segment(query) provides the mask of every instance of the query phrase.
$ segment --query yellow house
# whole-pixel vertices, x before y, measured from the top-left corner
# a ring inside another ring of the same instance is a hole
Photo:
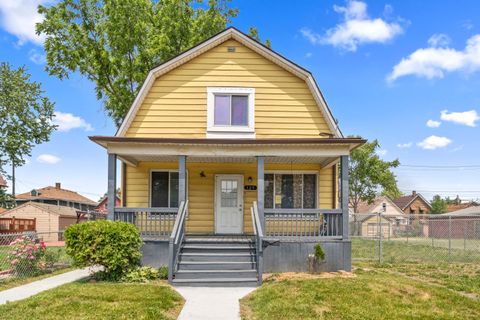
[[[113,196],[116,186],[116,162],[121,161],[122,208],[109,207],[108,218],[136,223],[145,241],[143,262],[154,265],[168,263],[171,281],[178,284],[261,281],[262,271],[304,270],[307,266],[306,259],[315,243],[321,243],[327,254],[325,266],[328,270],[350,269],[350,243],[348,239],[348,156],[351,150],[365,142],[357,138],[344,138],[311,73],[234,28],[229,28],[151,70],[115,136],[95,136],[89,138],[106,149],[109,156],[109,194]]]

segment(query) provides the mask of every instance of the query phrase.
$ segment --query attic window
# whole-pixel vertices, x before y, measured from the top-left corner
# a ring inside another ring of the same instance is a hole
[[[30,192],[31,196],[37,197],[35,196],[39,196],[37,195],[39,194],[37,190],[34,189]]]
[[[230,47],[232,46],[228,47],[227,48],[227,52],[232,52],[230,53],[236,52],[236,48],[234,47]]]
[[[215,87],[209,87],[207,90],[207,137],[218,138],[237,138],[241,137],[246,138],[254,138],[255,131],[254,128],[254,118],[255,88],[249,88]]]

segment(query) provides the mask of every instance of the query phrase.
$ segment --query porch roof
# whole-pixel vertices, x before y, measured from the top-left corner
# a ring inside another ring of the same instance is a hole
[[[221,139],[165,138],[129,137],[92,136],[89,139],[105,148],[109,153],[117,154],[120,159],[128,164],[136,166],[139,161],[175,161],[179,155],[189,156],[190,161],[199,162],[254,162],[256,156],[264,156],[266,162],[285,163],[295,162],[300,163],[320,163],[325,167],[338,161],[338,156],[348,155],[350,151],[366,142],[366,140],[358,138],[299,138],[277,139]]]

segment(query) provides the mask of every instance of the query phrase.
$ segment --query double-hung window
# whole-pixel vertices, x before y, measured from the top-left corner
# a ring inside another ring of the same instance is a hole
[[[317,174],[313,173],[294,173],[290,174],[276,173],[265,173],[265,208],[302,209],[312,209],[317,208],[317,197],[318,193],[317,184]]]
[[[151,207],[159,207],[178,208],[179,183],[179,176],[178,172],[172,171],[151,171],[151,182],[150,191]]]
[[[223,88],[215,87],[208,87],[207,92],[207,137],[217,137],[221,138],[226,137],[254,137],[254,99],[255,90],[252,88],[235,88],[227,87]]]

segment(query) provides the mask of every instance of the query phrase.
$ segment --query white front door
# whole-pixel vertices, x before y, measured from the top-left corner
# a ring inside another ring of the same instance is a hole
[[[243,175],[216,175],[215,184],[215,230],[217,234],[241,234],[243,229]]]

